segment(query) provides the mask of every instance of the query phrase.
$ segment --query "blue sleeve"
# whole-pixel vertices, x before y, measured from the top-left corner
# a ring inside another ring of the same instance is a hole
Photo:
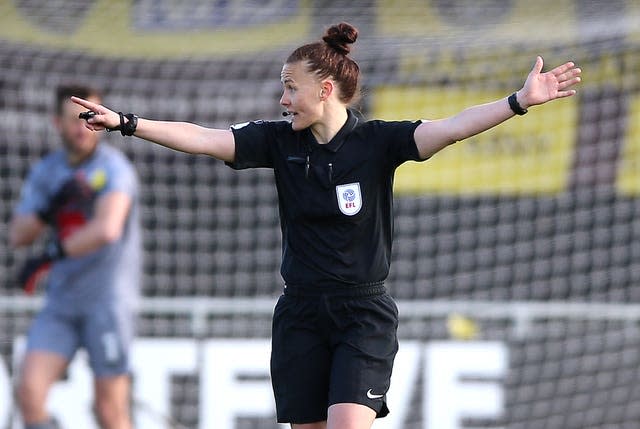
[[[50,192],[50,181],[48,180],[47,169],[43,161],[40,161],[32,167],[22,187],[19,201],[15,209],[15,214],[20,215],[34,214],[46,210],[48,206],[51,197]]]
[[[235,145],[235,157],[233,162],[226,164],[232,168],[237,169],[264,167],[273,168],[273,162],[271,150],[271,145],[273,141],[273,122],[256,121],[232,126],[232,131],[234,135]]]
[[[115,191],[124,193],[128,195],[133,199],[137,198],[138,192],[138,178],[135,170],[129,161],[121,159],[107,170],[106,184],[103,190],[100,191],[98,195]]]

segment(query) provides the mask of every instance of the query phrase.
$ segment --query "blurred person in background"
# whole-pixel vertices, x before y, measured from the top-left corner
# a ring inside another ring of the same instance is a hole
[[[383,417],[389,412],[386,401],[393,363],[398,347],[397,333],[398,309],[383,284],[389,272],[393,231],[393,176],[397,167],[408,160],[423,161],[449,145],[480,133],[526,111],[528,107],[576,94],[572,87],[580,81],[580,69],[570,62],[543,73],[543,59],[538,57],[522,88],[508,97],[469,108],[451,117],[437,120],[399,121],[359,121],[349,107],[359,96],[359,67],[348,55],[359,32],[347,22],[329,27],[322,40],[298,47],[286,60],[281,73],[283,92],[280,102],[289,121],[256,121],[232,126],[230,130],[207,128],[184,122],[156,121],[111,111],[100,104],[76,97],[71,99],[96,115],[87,120],[87,128],[97,131],[107,129],[135,136],[187,153],[205,154],[224,161],[234,169],[264,167],[273,169],[278,192],[283,246],[281,272],[286,285],[273,313],[271,371],[278,423],[290,423],[294,429],[369,429],[376,417]]]
[[[79,95],[98,104],[102,101],[99,93],[90,87],[69,85],[59,87],[56,92],[54,125],[62,141],[62,147],[50,153],[33,166],[25,182],[9,228],[10,246],[15,247],[28,246],[42,238],[46,241],[42,254],[27,260],[19,275],[19,284],[29,293],[33,293],[38,283],[45,278],[46,297],[44,306],[34,319],[28,333],[26,351],[20,371],[17,390],[18,401],[26,429],[50,429],[59,426],[46,409],[46,400],[52,385],[63,376],[75,353],[80,348],[86,349],[95,380],[95,413],[102,428],[125,429],[132,427],[129,411],[130,397],[129,350],[133,335],[140,284],[141,256],[140,228],[138,216],[138,180],[132,164],[120,150],[99,143],[99,135],[86,129],[78,114],[84,109],[70,101],[71,95]]]

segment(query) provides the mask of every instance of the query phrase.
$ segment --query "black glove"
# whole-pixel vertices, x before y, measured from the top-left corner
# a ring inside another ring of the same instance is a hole
[[[33,295],[40,282],[47,274],[53,261],[66,257],[65,252],[59,240],[52,240],[46,244],[43,254],[39,256],[30,258],[24,263],[18,275],[18,284],[28,295]]]
[[[51,225],[55,224],[56,216],[60,210],[72,204],[76,204],[84,207],[85,205],[92,204],[95,196],[93,190],[83,177],[79,175],[74,175],[62,185],[52,198],[47,208],[42,210],[37,213],[38,217],[44,222]]]

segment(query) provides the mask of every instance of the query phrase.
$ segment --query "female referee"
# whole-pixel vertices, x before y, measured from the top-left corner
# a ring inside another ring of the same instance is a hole
[[[375,418],[387,415],[386,394],[398,345],[396,334],[398,319],[397,307],[385,290],[384,282],[389,270],[392,235],[392,185],[395,169],[407,160],[424,161],[447,146],[493,127],[517,114],[522,115],[532,106],[575,94],[573,86],[579,82],[581,70],[568,62],[542,74],[543,60],[538,57],[522,88],[510,96],[490,103],[474,106],[446,119],[413,122],[359,121],[348,108],[358,94],[359,67],[348,55],[359,33],[351,24],[342,23],[329,27],[321,41],[298,47],[286,60],[281,73],[283,92],[280,102],[290,121],[257,121],[234,126],[229,130],[204,128],[190,123],[154,121],[111,111],[103,106],[75,97],[71,99],[96,114],[89,114],[86,126],[92,130],[117,129],[124,135],[133,135],[182,152],[208,155],[224,161],[234,169],[265,167],[274,169],[280,208],[283,248],[281,271],[285,285],[273,316],[271,372],[279,423],[289,423],[296,429],[353,429],[370,428]]]

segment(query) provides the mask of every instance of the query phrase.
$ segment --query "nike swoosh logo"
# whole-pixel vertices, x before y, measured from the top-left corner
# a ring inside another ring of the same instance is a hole
[[[369,399],[378,399],[383,397],[385,395],[383,394],[374,394],[372,393],[372,389],[369,389],[366,394]]]

